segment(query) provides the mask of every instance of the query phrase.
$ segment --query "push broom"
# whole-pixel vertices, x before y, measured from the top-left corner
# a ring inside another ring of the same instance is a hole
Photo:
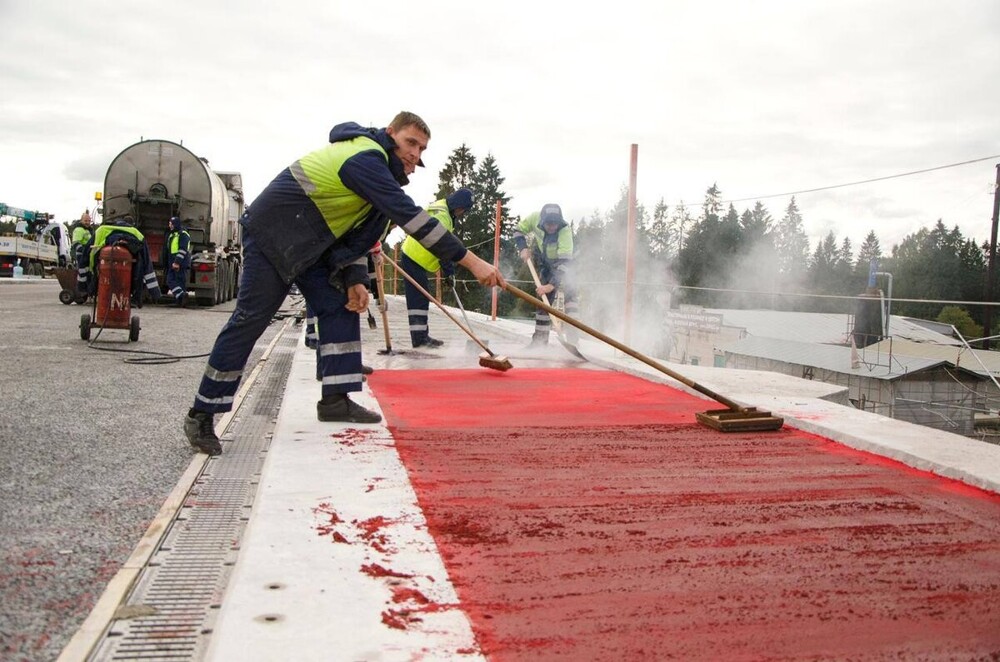
[[[479,356],[479,366],[501,371],[506,371],[513,367],[508,358],[494,353],[468,328],[464,326],[445,308],[443,304],[434,297],[408,274],[403,270],[388,256],[383,257],[390,264],[412,285],[424,296],[440,308],[443,313],[486,352]]]
[[[508,283],[503,287],[513,295],[546,311],[550,314],[586,333],[606,343],[695,390],[726,406],[725,410],[712,410],[696,413],[696,418],[700,423],[724,432],[768,431],[780,429],[783,424],[783,417],[772,416],[768,411],[759,411],[754,407],[743,407],[731,400],[673,371],[654,360],[584,324],[514,286]]]

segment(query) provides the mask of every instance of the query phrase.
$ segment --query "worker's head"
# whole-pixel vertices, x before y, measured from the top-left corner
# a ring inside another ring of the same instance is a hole
[[[386,133],[394,142],[396,146],[394,153],[404,165],[404,171],[407,176],[414,173],[416,166],[423,166],[421,155],[428,145],[430,137],[430,130],[426,123],[416,114],[406,111],[402,111],[396,115],[386,129]]]
[[[474,196],[472,191],[468,188],[462,187],[447,197],[446,200],[449,212],[454,219],[461,219],[471,208],[474,202]]]
[[[549,203],[542,206],[540,214],[539,221],[544,231],[548,234],[552,234],[558,231],[567,224],[563,218],[559,204]]]
[[[135,225],[134,218],[130,215],[126,214],[115,221],[112,225],[127,227],[132,227]]]
[[[90,225],[92,220],[89,212],[85,210],[81,216],[80,220],[83,225],[88,226]]]
[[[168,230],[173,231],[179,230],[181,227],[181,223],[179,217],[173,215],[168,221]]]

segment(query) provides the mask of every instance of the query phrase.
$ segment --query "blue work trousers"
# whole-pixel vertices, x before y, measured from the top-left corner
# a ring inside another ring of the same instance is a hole
[[[405,279],[404,287],[410,337],[412,346],[417,347],[426,344],[429,337],[429,300],[412,285],[409,281]],[[403,252],[401,260],[401,268],[425,289],[429,291],[428,271]]]
[[[170,295],[174,297],[179,303],[186,292],[187,278],[187,268],[181,267],[175,271],[172,267],[172,262],[169,261],[165,269],[166,274],[165,279],[166,288]]]
[[[248,228],[244,233],[244,262],[236,308],[216,339],[194,403],[194,409],[214,413],[230,411],[247,361],[257,341],[280,308],[290,289],[256,245],[251,232]],[[294,281],[317,317],[319,344],[317,349],[323,396],[360,391],[362,387],[360,314],[346,310],[347,295],[328,284],[329,270],[321,260],[303,271]]]

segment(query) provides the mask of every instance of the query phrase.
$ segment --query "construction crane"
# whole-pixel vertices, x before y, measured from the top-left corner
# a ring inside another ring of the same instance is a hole
[[[43,276],[46,270],[64,264],[68,259],[68,246],[65,230],[53,221],[55,214],[27,210],[0,203],[0,218],[10,217],[18,220],[13,234],[0,232],[0,276],[12,276],[17,265],[21,266],[25,275]]]

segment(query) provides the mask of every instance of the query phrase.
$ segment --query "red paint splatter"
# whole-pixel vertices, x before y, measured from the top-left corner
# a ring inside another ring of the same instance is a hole
[[[389,537],[381,531],[385,527],[392,524],[392,520],[387,519],[382,516],[377,516],[361,521],[356,521],[352,522],[361,530],[361,537],[371,548],[380,553],[391,553],[395,550],[390,544]]]
[[[382,612],[381,619],[384,624],[393,629],[404,630],[408,629],[412,624],[422,622],[422,619],[409,610],[403,609],[389,609]]]
[[[335,529],[337,525],[343,523],[343,521],[330,503],[324,502],[313,509],[314,514],[328,518],[325,523],[321,523],[316,526],[318,536],[332,536],[335,542],[347,542],[346,538]]]
[[[366,441],[371,434],[376,430],[368,429],[361,429],[349,428],[337,433],[331,434],[331,437],[336,440],[341,444],[347,446],[356,446]]]
[[[413,577],[413,575],[390,570],[377,563],[370,563],[361,566],[361,571],[369,576],[378,578],[385,577],[402,578],[404,579]]]
[[[396,603],[408,602],[420,605],[427,605],[431,602],[423,593],[416,589],[403,586],[392,586],[392,601]]]

